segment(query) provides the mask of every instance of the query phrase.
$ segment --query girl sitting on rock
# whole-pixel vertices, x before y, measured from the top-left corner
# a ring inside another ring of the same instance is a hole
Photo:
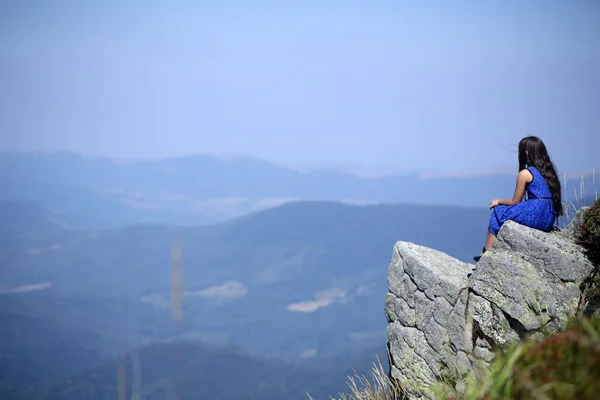
[[[548,232],[552,230],[555,220],[564,213],[561,201],[561,189],[555,166],[551,160],[544,144],[538,137],[531,136],[522,139],[519,143],[518,150],[519,171],[515,191],[512,199],[493,199],[490,205],[491,212],[485,244],[480,255],[473,258],[477,262],[485,252],[491,248],[501,227],[508,219],[526,226]],[[525,194],[527,195],[526,201],[522,201]]]

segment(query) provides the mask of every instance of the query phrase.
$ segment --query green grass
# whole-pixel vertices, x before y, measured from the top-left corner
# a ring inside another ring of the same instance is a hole
[[[594,269],[591,274],[587,277],[581,285],[580,289],[584,294],[586,301],[592,304],[600,304],[600,200],[597,200],[596,203],[586,210],[582,217],[581,223],[576,234],[576,241],[583,249],[585,255],[593,265]]]
[[[440,400],[497,400],[520,399],[542,400],[569,399],[589,400],[596,399],[600,390],[600,318],[575,317],[571,320],[563,331],[539,341],[527,340],[511,346],[507,352],[498,352],[494,361],[489,368],[468,375],[464,381],[465,389],[463,393],[457,393],[452,382],[442,380],[428,389]],[[355,375],[348,378],[349,394],[340,394],[331,400],[396,400],[403,399],[401,386],[389,379],[380,362],[373,366],[371,380],[364,376]]]
[[[536,400],[549,399],[596,399],[600,390],[600,318],[577,317],[572,319],[564,331],[546,338],[540,342],[528,341],[513,345],[507,353],[499,354],[490,368],[478,377],[473,374],[466,380],[466,388],[463,394],[452,393],[440,383],[436,389],[440,400],[512,399],[519,398]]]

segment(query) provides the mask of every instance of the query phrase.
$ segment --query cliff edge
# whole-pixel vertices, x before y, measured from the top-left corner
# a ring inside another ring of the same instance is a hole
[[[387,327],[392,376],[402,384],[410,398],[435,398],[429,386],[441,380],[453,383],[457,391],[462,391],[465,374],[493,362],[495,350],[506,350],[512,344],[530,337],[539,338],[556,333],[562,329],[569,318],[578,313],[593,313],[583,303],[579,286],[594,268],[573,240],[573,233],[580,220],[581,210],[563,232],[546,233],[508,221],[502,228],[492,249],[485,253],[476,265],[465,263],[436,250],[406,242],[395,243],[388,274],[389,291],[386,298],[385,313],[389,323]]]

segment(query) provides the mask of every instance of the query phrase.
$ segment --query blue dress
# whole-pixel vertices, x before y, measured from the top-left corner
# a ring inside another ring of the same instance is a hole
[[[491,233],[496,236],[504,222],[508,220],[512,220],[522,225],[548,232],[552,230],[556,217],[552,196],[545,180],[537,168],[531,166],[527,168],[533,176],[533,180],[526,185],[526,192],[527,196],[525,201],[510,206],[500,205],[494,207],[489,222],[489,228]]]

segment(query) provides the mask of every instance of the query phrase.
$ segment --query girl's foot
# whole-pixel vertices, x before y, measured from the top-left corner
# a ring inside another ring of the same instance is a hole
[[[482,249],[482,253],[481,251],[480,255],[473,257],[474,261],[477,262],[479,261],[481,257],[487,250],[484,245],[484,247]]]

